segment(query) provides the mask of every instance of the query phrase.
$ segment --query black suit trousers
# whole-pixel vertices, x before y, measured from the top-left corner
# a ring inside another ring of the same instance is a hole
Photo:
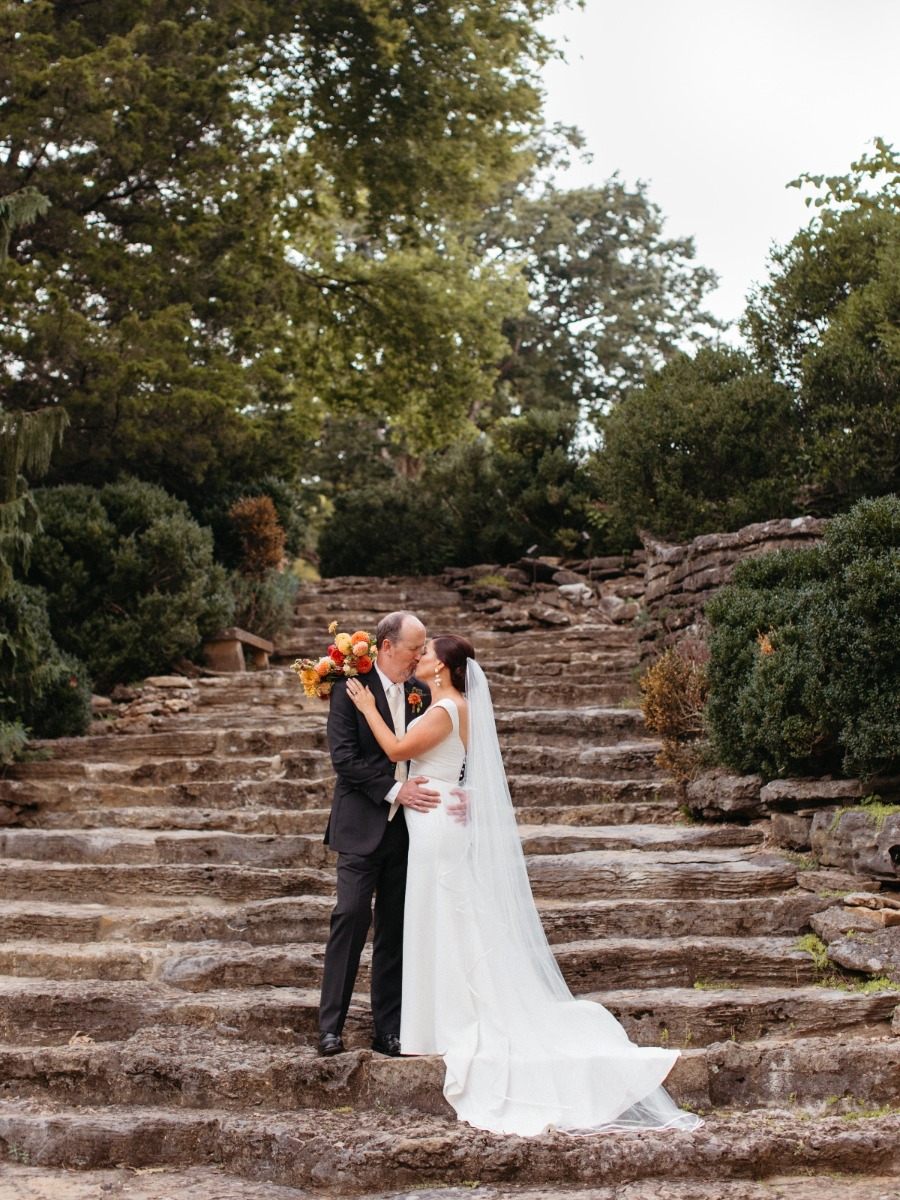
[[[357,976],[360,958],[372,919],[372,898],[375,897],[371,985],[371,1005],[375,1032],[380,1035],[399,1034],[402,987],[403,922],[408,850],[408,837],[402,808],[387,825],[384,836],[374,852],[365,856],[339,852],[337,866],[337,902],[332,914],[325,954],[319,1022],[320,1032],[340,1034],[343,1028]]]

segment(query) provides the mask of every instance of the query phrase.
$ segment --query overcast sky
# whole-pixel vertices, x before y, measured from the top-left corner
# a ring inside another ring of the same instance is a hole
[[[708,303],[717,316],[729,320],[739,317],[751,284],[764,279],[771,243],[787,241],[810,217],[801,192],[784,186],[803,172],[843,174],[877,134],[900,146],[900,0],[586,0],[585,8],[565,11],[545,22],[543,29],[564,49],[567,63],[551,63],[544,71],[547,119],[579,126],[594,162],[576,165],[557,182],[569,187],[601,182],[617,170],[628,183],[642,178],[667,219],[667,234],[695,236],[698,261],[718,272],[721,284]]]

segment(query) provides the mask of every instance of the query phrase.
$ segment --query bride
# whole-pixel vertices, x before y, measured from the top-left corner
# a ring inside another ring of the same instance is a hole
[[[410,776],[427,776],[442,798],[440,806],[427,812],[406,811],[409,851],[403,947],[403,997],[400,1038],[404,1054],[441,1054],[446,1064],[444,1095],[461,1120],[490,1131],[534,1136],[550,1128],[573,1131],[677,1127],[690,1130],[701,1124],[695,1115],[680,1111],[661,1086],[679,1054],[677,1050],[635,1046],[612,1015],[599,1004],[571,996],[548,944],[533,900],[499,747],[489,687],[469,641],[449,634],[429,641],[416,672],[432,684],[432,704],[399,738],[378,713],[373,695],[357,678],[348,681],[347,691],[391,761],[410,761]]]

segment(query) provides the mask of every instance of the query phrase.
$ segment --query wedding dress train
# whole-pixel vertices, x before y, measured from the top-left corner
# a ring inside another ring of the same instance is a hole
[[[442,1054],[446,1065],[444,1094],[462,1121],[493,1132],[536,1135],[550,1128],[572,1131],[676,1127],[689,1130],[700,1124],[698,1117],[680,1110],[660,1085],[679,1055],[677,1050],[635,1046],[612,1015],[599,1004],[573,998],[560,973],[534,906],[499,749],[488,685],[481,668],[470,659],[467,677],[469,748],[467,755],[458,731],[459,714],[452,700],[437,700],[451,716],[452,730],[440,744],[410,764],[410,776],[425,775],[442,796],[441,806],[426,813],[405,810],[410,841],[404,934],[403,998],[400,1037],[404,1054]],[[469,812],[464,825],[447,812],[464,763]]]

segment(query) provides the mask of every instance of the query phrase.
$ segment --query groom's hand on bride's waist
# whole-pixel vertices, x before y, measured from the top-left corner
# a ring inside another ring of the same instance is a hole
[[[399,804],[419,812],[426,812],[438,806],[441,798],[439,792],[424,786],[429,782],[428,777],[415,777],[404,782],[401,787],[395,799]]]
[[[453,788],[451,793],[456,799],[455,803],[448,805],[448,813],[459,823],[466,824],[468,820],[469,806],[470,799],[468,791],[461,787]]]

